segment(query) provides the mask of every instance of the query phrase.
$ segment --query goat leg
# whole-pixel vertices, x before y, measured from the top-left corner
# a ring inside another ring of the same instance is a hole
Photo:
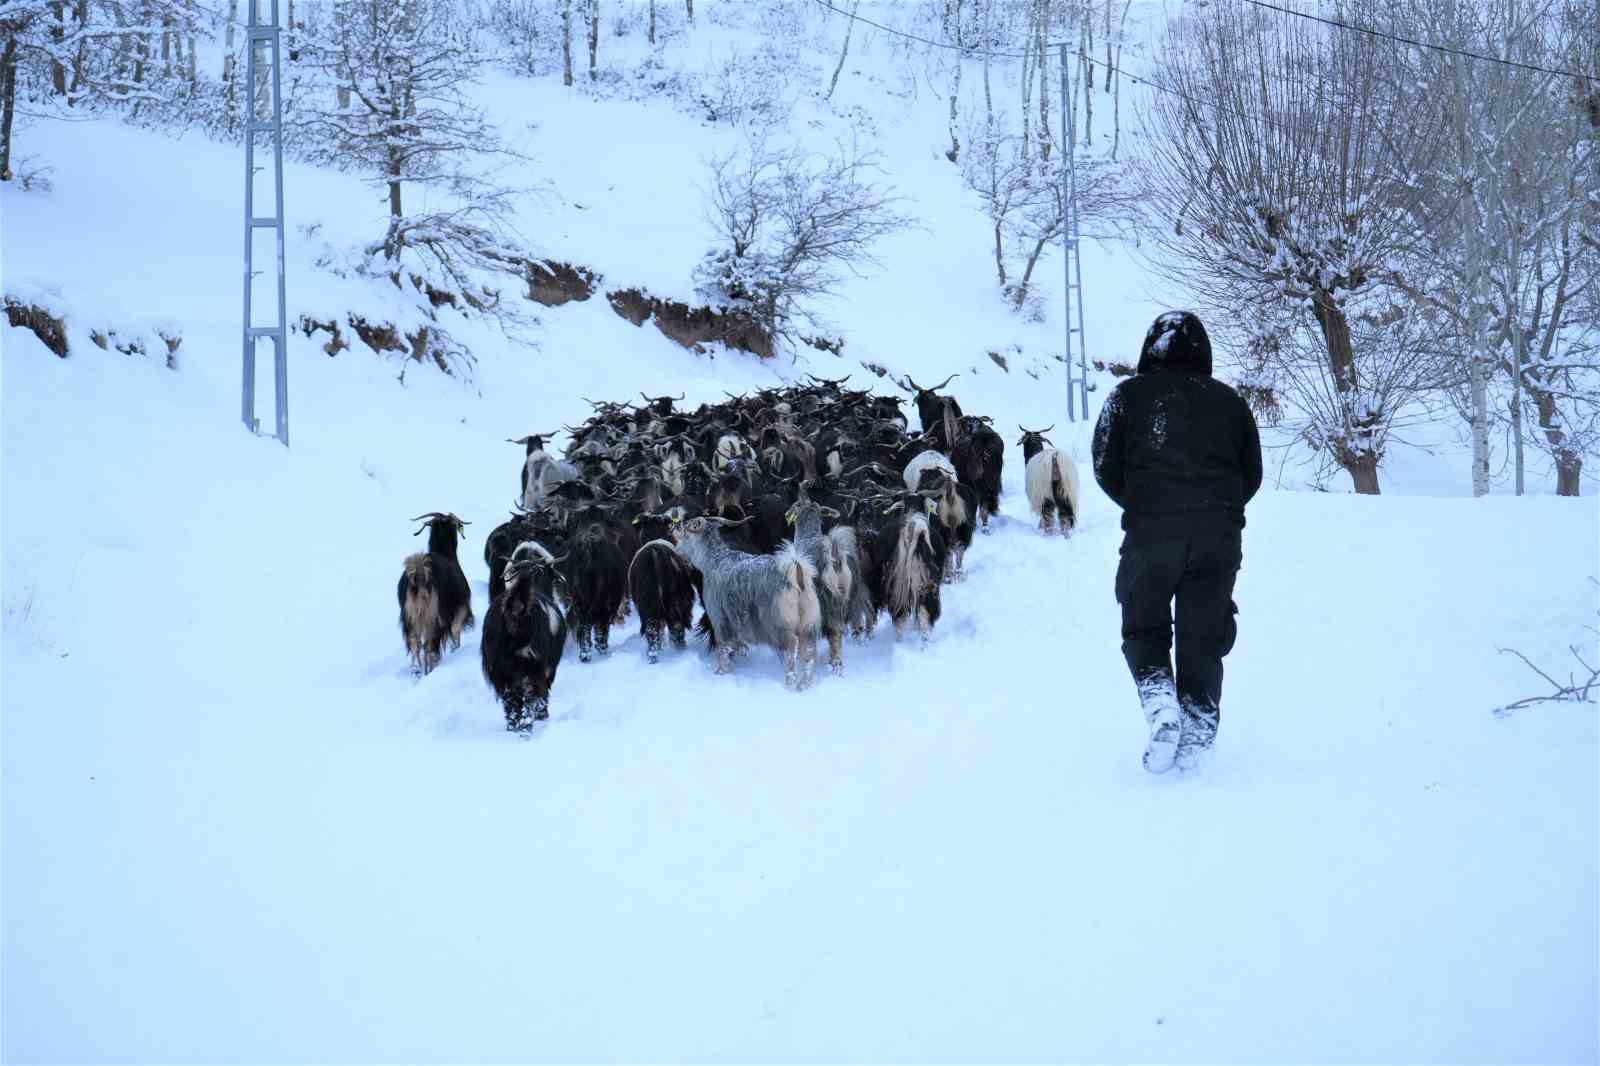
[[[593,655],[591,643],[592,629],[591,625],[585,622],[580,622],[576,628],[576,635],[579,651],[579,661],[586,663],[592,661]]]
[[[686,627],[681,625],[674,625],[670,626],[671,640],[675,649],[682,650],[687,647],[687,640]]]
[[[1042,503],[1041,509],[1040,530],[1046,533],[1052,532],[1054,527],[1054,502],[1046,501]]]
[[[800,651],[800,638],[796,637],[784,653],[785,667],[785,687],[797,692],[800,687],[799,669]]]
[[[829,631],[827,637],[829,652],[830,671],[833,676],[839,676],[843,674],[844,667],[842,650],[843,644],[843,633],[839,631]]]
[[[645,624],[645,634],[647,649],[647,662],[653,664],[658,662],[661,649],[663,622],[653,620]]]
[[[731,673],[732,667],[731,663],[732,653],[731,641],[721,641],[717,647],[717,663],[716,672],[719,676]]]
[[[523,730],[526,726],[526,718],[523,706],[523,697],[520,691],[513,690],[507,693],[503,701],[506,724],[506,730],[514,732]]]
[[[609,622],[601,622],[594,627],[594,640],[596,648],[600,655],[605,656],[609,655]]]

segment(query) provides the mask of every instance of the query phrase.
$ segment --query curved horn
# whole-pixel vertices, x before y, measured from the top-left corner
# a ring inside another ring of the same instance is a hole
[[[936,392],[946,386],[952,380],[960,374],[954,373],[948,377],[941,383],[925,391]]]

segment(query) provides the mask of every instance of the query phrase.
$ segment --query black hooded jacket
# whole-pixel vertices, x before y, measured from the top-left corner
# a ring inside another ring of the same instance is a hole
[[[1231,387],[1212,378],[1211,344],[1199,319],[1189,312],[1171,312],[1158,317],[1145,336],[1136,375],[1118,386],[1106,400],[1093,435],[1093,470],[1102,490],[1124,510],[1123,529],[1130,530],[1151,525],[1223,520],[1243,527],[1245,505],[1261,487],[1262,463],[1257,425],[1249,407]]]

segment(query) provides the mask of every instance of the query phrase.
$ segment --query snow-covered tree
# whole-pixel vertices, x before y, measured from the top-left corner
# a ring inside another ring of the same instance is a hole
[[[301,44],[306,64],[317,68],[340,92],[302,106],[296,120],[304,151],[324,162],[363,173],[385,193],[390,221],[379,247],[387,259],[397,260],[408,246],[423,250],[448,274],[459,279],[465,270],[493,266],[484,251],[500,252],[498,232],[505,215],[505,192],[481,175],[483,170],[507,154],[496,131],[465,92],[491,58],[477,44],[470,24],[450,0],[335,0],[326,21],[308,26]],[[405,191],[409,185],[441,193],[455,206],[421,212],[407,211]]]
[[[1162,46],[1162,80],[1172,91],[1155,94],[1142,119],[1146,153],[1141,176],[1146,202],[1146,257],[1152,268],[1193,291],[1223,322],[1263,324],[1292,333],[1296,344],[1262,347],[1262,352],[1298,352],[1310,341],[1318,353],[1318,389],[1330,404],[1300,403],[1304,434],[1349,473],[1357,492],[1378,493],[1378,468],[1391,422],[1414,397],[1415,374],[1404,368],[1378,373],[1374,359],[1390,362],[1396,354],[1419,363],[1434,357],[1428,345],[1397,354],[1360,345],[1357,320],[1388,321],[1397,306],[1385,282],[1390,268],[1415,237],[1411,222],[1423,193],[1416,178],[1440,150],[1438,130],[1425,127],[1394,128],[1392,89],[1381,68],[1384,57],[1365,35],[1332,31],[1301,20],[1263,16],[1232,5],[1215,5],[1171,27]],[[1418,323],[1388,333],[1391,342],[1428,335]]]
[[[134,111],[149,105],[168,105],[195,81],[195,39],[204,14],[197,0],[0,0],[0,180],[11,180],[15,115],[19,100],[30,100],[40,109],[94,105],[127,105]]]
[[[845,274],[859,274],[876,263],[870,249],[876,241],[912,223],[898,211],[893,193],[873,180],[877,159],[851,145],[830,156],[812,155],[797,148],[779,147],[757,136],[740,151],[711,159],[706,209],[720,240],[696,268],[696,280],[709,297],[747,311],[775,337],[789,337],[801,324],[814,323],[818,302],[835,292]]]
[[[1588,107],[1590,86],[1551,69],[1595,73],[1600,64],[1600,27],[1578,2],[1523,7],[1484,0],[1450,0],[1438,5],[1416,3],[1403,14],[1409,31],[1457,53],[1425,49],[1396,54],[1393,76],[1405,99],[1396,123],[1438,123],[1451,132],[1447,150],[1424,179],[1431,194],[1416,222],[1420,237],[1401,275],[1411,299],[1438,317],[1450,356],[1442,380],[1465,419],[1472,447],[1474,492],[1489,491],[1491,436],[1504,427],[1518,493],[1524,489],[1525,443],[1550,454],[1560,495],[1578,494],[1584,457],[1600,444],[1600,324],[1586,311],[1600,286],[1600,258],[1593,245],[1600,217],[1600,129]],[[1458,52],[1469,51],[1510,62],[1471,60]],[[1382,19],[1381,4],[1363,14]]]

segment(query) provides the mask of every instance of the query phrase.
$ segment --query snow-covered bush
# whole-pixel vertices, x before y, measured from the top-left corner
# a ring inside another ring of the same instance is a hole
[[[849,145],[830,156],[813,155],[796,148],[780,148],[757,136],[740,151],[710,160],[710,182],[706,192],[708,214],[719,240],[697,266],[694,277],[703,294],[714,302],[747,311],[775,337],[793,338],[796,327],[816,324],[816,302],[833,293],[845,274],[858,274],[876,263],[869,249],[878,239],[913,222],[899,212],[892,192],[871,180],[878,170],[875,157]]]

